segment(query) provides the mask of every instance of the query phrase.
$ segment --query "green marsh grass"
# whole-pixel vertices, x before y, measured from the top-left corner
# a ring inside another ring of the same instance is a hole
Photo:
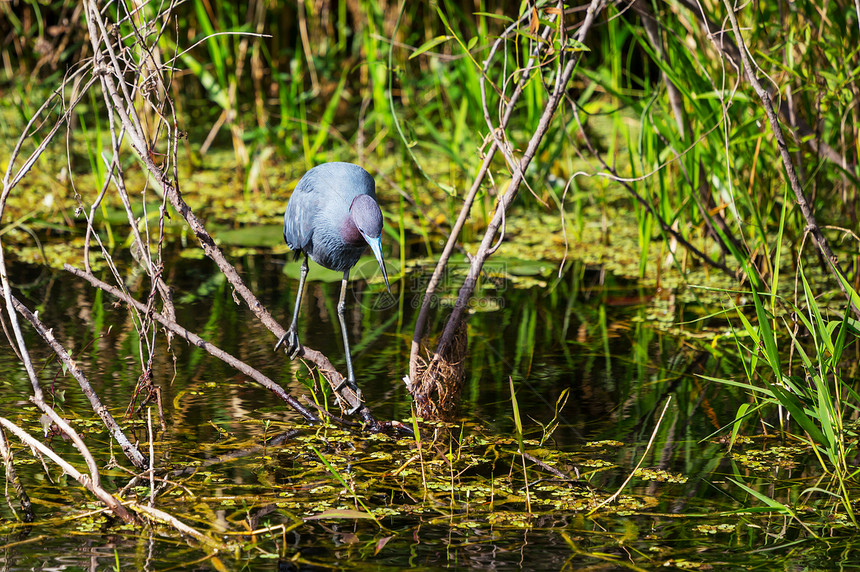
[[[855,519],[846,491],[857,476],[847,461],[857,452],[844,427],[860,403],[854,387],[839,373],[847,348],[857,346],[855,322],[848,304],[820,306],[819,297],[827,286],[818,278],[812,286],[802,259],[810,257],[795,247],[805,241],[805,225],[782,178],[780,161],[770,135],[763,127],[763,112],[748,90],[724,81],[719,61],[684,44],[690,30],[681,19],[663,18],[665,59],[658,56],[638,20],[621,18],[608,22],[600,53],[610,60],[603,67],[583,72],[606,92],[608,101],[634,117],[638,135],[616,112],[605,155],[616,156],[614,145],[627,137],[629,172],[639,193],[648,196],[656,211],[696,244],[701,244],[704,229],[713,237],[703,246],[731,261],[750,286],[754,316],[738,310],[732,322],[738,324],[735,339],[746,380],[738,383],[755,396],[754,401],[740,404],[729,434],[732,442],[757,420],[765,424],[774,406],[782,409],[780,430],[808,443],[831,483],[824,488],[834,494],[852,523]],[[811,56],[801,63],[797,52],[806,49],[797,39],[799,20],[788,19],[788,42],[772,42],[773,29],[753,26],[749,42],[760,47],[754,55],[763,66],[774,66],[792,82],[819,76],[829,83],[833,78],[822,60],[850,50],[843,41],[826,49],[817,39]],[[793,158],[806,166],[806,191],[812,193],[821,219],[843,219],[844,196],[837,195],[842,175],[854,182],[857,173],[823,168],[823,160],[795,146]],[[672,240],[653,225],[649,216],[637,208],[640,251],[640,276],[649,273],[648,254],[656,230],[665,246]],[[682,128],[671,108],[658,72],[675,85],[683,100]],[[833,109],[818,108],[823,120],[824,139],[830,140],[841,131],[851,133],[851,127],[840,126]],[[804,86],[790,95],[798,109],[816,109],[819,91]],[[797,273],[801,302],[794,308],[780,279],[790,268]],[[857,300],[853,283],[839,275],[851,301]],[[846,241],[840,248],[848,260],[857,259]],[[842,100],[830,99],[844,113],[853,114]]]
[[[778,315],[768,312],[769,305],[755,289],[750,292],[756,319],[752,322],[739,307],[735,310],[740,327],[734,334],[744,368],[745,381],[716,378],[712,380],[746,389],[754,402],[741,404],[731,425],[730,444],[735,442],[742,429],[756,423],[769,426],[768,410],[775,406],[780,410],[778,431],[783,437],[805,443],[818,462],[828,482],[827,486],[818,488],[837,500],[848,519],[856,525],[856,518],[848,488],[856,486],[858,471],[851,463],[857,452],[856,440],[844,425],[860,411],[860,396],[851,383],[843,378],[841,361],[846,349],[857,344],[858,331],[851,327],[848,307],[841,308],[842,317],[828,318],[829,311],[820,306],[802,266],[797,271],[803,288],[802,305],[798,308],[784,300],[791,313]],[[781,348],[776,324],[789,334],[789,352]],[[791,317],[797,319],[794,325],[788,323]],[[739,482],[740,486],[749,493],[749,488]],[[754,493],[761,501],[762,493]]]

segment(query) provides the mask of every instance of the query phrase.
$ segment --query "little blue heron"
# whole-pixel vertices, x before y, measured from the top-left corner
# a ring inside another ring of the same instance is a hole
[[[347,377],[334,391],[339,391],[347,384],[360,398],[361,394],[357,386],[353,369],[344,314],[346,289],[350,270],[358,261],[365,249],[369,244],[382,272],[386,287],[391,292],[381,249],[382,214],[376,200],[374,179],[366,170],[357,165],[343,162],[333,162],[319,165],[309,170],[300,180],[290,198],[284,214],[284,239],[297,258],[303,254],[297,297],[290,327],[276,345],[275,350],[283,343],[291,359],[295,359],[301,348],[297,331],[297,323],[308,266],[308,257],[325,268],[343,272],[343,277],[337,310],[346,355]],[[353,414],[360,407],[360,403],[348,413]]]

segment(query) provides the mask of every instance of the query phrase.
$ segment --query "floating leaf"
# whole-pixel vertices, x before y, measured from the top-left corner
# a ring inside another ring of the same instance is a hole
[[[377,542],[374,553],[374,556],[378,554],[384,547],[394,536],[387,536],[382,538]]]
[[[219,230],[213,233],[218,242],[223,244],[232,246],[255,247],[270,247],[282,244],[283,238],[281,225],[256,225],[252,226],[246,226],[234,229],[229,229]]]
[[[318,514],[303,518],[307,521],[330,519],[374,519],[372,514],[352,509],[328,509]]]

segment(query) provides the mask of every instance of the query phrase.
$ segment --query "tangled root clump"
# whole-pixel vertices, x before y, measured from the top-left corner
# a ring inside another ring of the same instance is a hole
[[[417,405],[419,417],[429,420],[449,421],[453,419],[458,409],[465,377],[465,361],[468,351],[468,333],[466,323],[461,323],[446,351],[442,354],[434,354],[429,364],[424,360],[419,358],[416,377],[412,384],[411,391]]]

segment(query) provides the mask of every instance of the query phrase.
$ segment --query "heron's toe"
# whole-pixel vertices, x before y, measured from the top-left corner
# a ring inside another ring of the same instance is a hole
[[[285,333],[278,341],[274,347],[273,351],[278,351],[279,347],[285,342],[288,336],[288,333]]]
[[[362,407],[363,403],[363,395],[360,389],[359,389],[356,384],[353,388],[357,397],[357,401],[356,405],[347,411],[347,415],[353,415]]]
[[[280,339],[275,346],[274,350],[277,351],[280,346],[283,345],[285,353],[289,356],[291,360],[296,358],[303,348],[299,340],[297,332],[290,328]]]
[[[289,346],[292,351],[288,353],[290,353],[290,359],[295,359],[301,351],[302,351],[303,347],[299,341],[297,335],[291,341]]]
[[[338,398],[345,409],[350,404],[343,397],[339,395],[340,391],[346,387],[349,387],[354,392],[357,399],[356,405],[346,410],[347,415],[353,415],[363,406],[363,395],[355,380],[353,379],[344,378],[333,390],[338,394]]]

